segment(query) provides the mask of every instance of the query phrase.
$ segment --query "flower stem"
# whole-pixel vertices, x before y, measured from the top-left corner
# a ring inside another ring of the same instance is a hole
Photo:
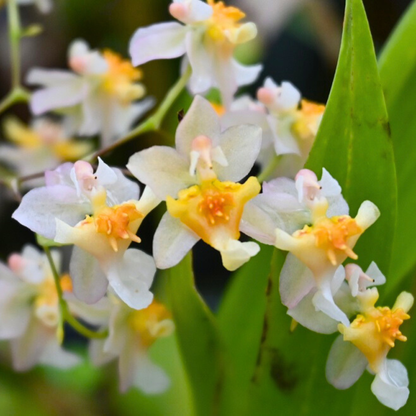
[[[44,246],[43,249],[46,255],[51,268],[54,279],[59,301],[59,312],[60,310],[58,328],[57,332],[59,341],[63,342],[64,330],[63,326],[65,322],[67,323],[74,329],[79,333],[84,336],[91,339],[97,339],[104,338],[108,336],[108,332],[106,331],[95,332],[86,327],[74,318],[70,312],[68,305],[63,295],[63,291],[60,282],[60,277],[53,260],[49,247]]]
[[[109,146],[99,150],[91,155],[87,156],[84,160],[91,162],[93,162],[99,157],[115,149],[121,145],[144,133],[158,130],[166,114],[185,87],[191,75],[192,71],[190,65],[180,78],[169,91],[162,103],[160,105],[156,112],[145,120],[125,136]]]
[[[269,163],[264,169],[258,176],[258,180],[260,183],[264,181],[270,177],[273,173],[279,164],[281,159],[281,157],[275,155],[270,161]]]

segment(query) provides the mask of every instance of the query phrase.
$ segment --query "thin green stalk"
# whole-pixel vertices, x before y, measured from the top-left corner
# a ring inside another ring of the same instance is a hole
[[[43,248],[46,255],[51,268],[54,279],[59,301],[59,307],[60,315],[59,313],[58,332],[58,338],[62,343],[64,332],[63,326],[65,322],[67,323],[74,329],[79,333],[84,336],[91,339],[99,339],[104,338],[108,336],[108,332],[106,331],[95,332],[86,327],[78,321],[73,317],[70,311],[67,303],[63,296],[63,292],[60,283],[60,277],[53,260],[49,247],[44,246]]]
[[[258,176],[258,180],[260,183],[264,181],[269,178],[270,174],[271,176],[275,170],[278,166],[280,162],[281,157],[279,156],[273,156],[273,157],[269,163],[264,169]]]
[[[168,111],[185,87],[192,73],[190,65],[181,77],[169,91],[165,98],[155,113],[145,120],[134,129],[128,133],[128,134],[111,145],[99,150],[93,154],[86,157],[85,160],[93,162],[99,157],[115,149],[121,145],[144,133],[157,130],[159,129],[162,122]]]

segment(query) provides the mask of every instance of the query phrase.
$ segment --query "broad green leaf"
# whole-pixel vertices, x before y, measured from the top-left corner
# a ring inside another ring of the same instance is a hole
[[[380,76],[385,94],[392,132],[392,137],[397,173],[398,201],[397,226],[392,261],[392,273],[387,283],[389,287],[400,282],[406,275],[415,270],[416,264],[416,246],[414,236],[416,232],[415,210],[416,204],[416,119],[415,115],[416,101],[416,49],[414,45],[416,37],[416,1],[409,8],[409,9],[389,40],[379,59]]]
[[[325,366],[328,353],[335,336],[318,334],[299,326],[292,332],[290,331],[291,319],[287,314],[286,308],[281,302],[279,291],[279,275],[285,259],[285,253],[275,250],[272,262],[272,266],[268,288],[267,304],[263,328],[261,347],[256,367],[252,377],[250,393],[250,402],[245,415],[258,414],[262,416],[281,414],[286,416],[339,415],[347,414],[352,392],[338,391],[327,382],[325,376]]]
[[[262,246],[260,253],[253,258],[235,274],[225,294],[218,313],[218,323],[226,353],[227,367],[221,385],[222,390],[220,415],[226,415],[234,414],[241,415],[247,408],[248,390],[257,360],[263,326],[266,303],[266,295],[271,259],[274,248],[270,246]]]
[[[194,399],[195,413],[199,416],[212,415],[218,405],[218,398],[221,367],[223,363],[220,350],[218,329],[213,315],[198,293],[195,287],[192,266],[192,258],[189,253],[181,263],[168,271],[170,303],[175,323],[179,349],[182,355],[183,362],[187,372]]]
[[[380,82],[372,39],[362,0],[347,0],[346,10],[340,55],[334,81],[322,123],[306,166],[320,175],[323,166],[337,179],[343,190],[343,194],[350,206],[350,215],[355,216],[361,203],[366,200],[374,202],[381,211],[381,217],[360,239],[354,251],[360,256],[359,263],[366,268],[373,260],[387,276],[389,270],[395,226],[397,195],[395,170],[388,118]]]

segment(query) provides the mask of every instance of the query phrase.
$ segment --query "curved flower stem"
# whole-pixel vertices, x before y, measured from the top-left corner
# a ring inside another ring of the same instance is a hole
[[[27,102],[30,95],[20,84],[21,74],[20,49],[20,42],[22,34],[19,11],[18,9],[17,0],[8,0],[7,3],[10,48],[11,68],[11,73],[12,87],[10,92],[0,103],[0,113],[4,111],[14,104],[20,102]]]
[[[79,333],[84,336],[91,339],[100,339],[104,338],[108,336],[108,332],[106,331],[95,332],[86,327],[74,318],[70,312],[68,305],[66,301],[63,296],[63,292],[60,283],[60,277],[58,273],[51,254],[49,247],[45,246],[44,245],[43,249],[46,255],[52,271],[58,296],[59,302],[59,311],[60,309],[58,328],[57,332],[59,341],[62,342],[64,335],[64,330],[63,326],[65,322],[67,323],[74,329]]]
[[[263,171],[259,174],[257,178],[260,183],[266,180],[275,170],[279,164],[281,159],[281,156],[277,156],[275,155],[268,164]]]
[[[174,102],[185,87],[191,75],[192,71],[190,65],[181,77],[169,91],[162,103],[160,105],[156,112],[145,120],[125,136],[109,146],[99,150],[93,154],[88,156],[84,160],[90,162],[94,162],[99,157],[115,149],[121,145],[144,133],[158,130],[166,114]]]

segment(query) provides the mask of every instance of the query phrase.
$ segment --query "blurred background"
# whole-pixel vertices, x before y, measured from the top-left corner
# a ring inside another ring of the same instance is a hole
[[[279,83],[284,80],[290,81],[310,100],[325,103],[329,93],[336,65],[341,36],[344,0],[234,0],[227,3],[237,6],[247,13],[247,19],[258,24],[259,37],[237,51],[238,60],[247,64],[263,62],[264,69],[257,84],[248,88],[246,92],[253,93],[268,75]],[[87,415],[138,414],[142,416],[171,415],[157,398],[149,398],[135,391],[122,396],[117,392],[116,365],[97,370],[87,364],[67,372],[44,368],[39,368],[24,374],[16,374],[10,369],[7,345],[0,346],[0,415],[72,415]],[[67,69],[66,57],[68,44],[75,38],[85,39],[95,49],[109,48],[127,57],[129,39],[138,27],[169,20],[168,0],[56,0],[51,14],[43,15],[33,6],[20,7],[23,27],[38,22],[44,29],[39,36],[23,39],[21,48],[23,76],[34,66]],[[196,248],[194,259],[198,287],[214,310],[229,277],[220,266],[219,255],[201,242]],[[378,53],[411,0],[364,0],[377,52]],[[21,250],[24,244],[34,241],[34,235],[9,218],[17,205],[10,193],[0,186],[0,260],[5,261],[10,253]],[[180,60],[150,62],[143,66],[144,80],[148,93],[159,102],[178,77]],[[0,99],[8,92],[10,84],[9,49],[7,30],[7,14],[4,6],[0,10]],[[149,134],[118,149],[104,159],[111,165],[124,166],[131,153],[154,144],[165,144],[169,139],[159,134]],[[160,208],[143,226],[140,236],[149,235],[140,246],[150,253],[152,235],[164,208]],[[177,123],[176,113],[189,105],[190,99],[185,94],[168,115],[164,128],[168,132],[173,132]],[[172,400],[187,400],[184,382],[179,376],[174,389],[165,394]],[[30,119],[26,105],[17,105],[8,111],[26,120]],[[70,333],[69,340],[71,347],[85,352],[84,341]],[[161,357],[172,372],[179,366],[179,357]],[[5,115],[0,115],[0,142],[4,139],[1,126]]]

